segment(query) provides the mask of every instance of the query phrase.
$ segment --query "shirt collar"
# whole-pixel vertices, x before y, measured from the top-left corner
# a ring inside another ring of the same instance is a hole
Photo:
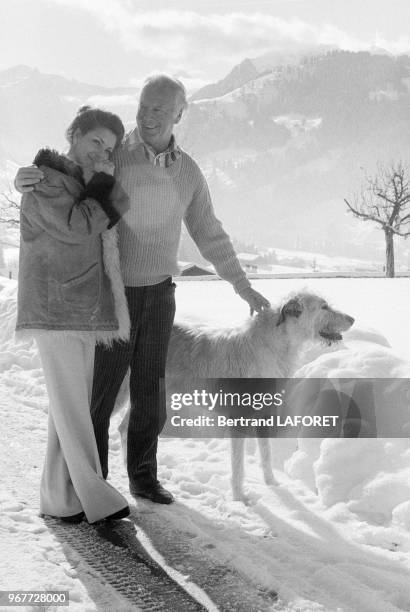
[[[129,149],[134,149],[138,147],[142,147],[146,158],[153,166],[168,167],[181,156],[181,150],[176,143],[174,135],[171,136],[170,142],[166,150],[157,154],[154,149],[142,140],[137,127],[127,134],[125,144]]]

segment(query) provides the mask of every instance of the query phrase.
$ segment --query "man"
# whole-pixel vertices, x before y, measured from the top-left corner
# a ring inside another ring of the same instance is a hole
[[[160,379],[164,377],[167,350],[175,312],[174,284],[171,276],[177,272],[177,252],[183,220],[203,256],[213,263],[219,275],[232,284],[240,297],[247,301],[252,311],[269,307],[269,302],[252,288],[238,261],[230,240],[215,215],[205,178],[194,160],[177,146],[172,129],[180,120],[187,104],[185,88],[180,82],[165,75],[148,78],[142,90],[137,115],[137,127],[129,134],[125,143],[115,155],[116,175],[130,198],[130,209],[118,226],[122,271],[131,318],[131,334],[129,343],[115,343],[112,348],[96,347],[94,381],[91,410],[104,478],[108,472],[108,437],[109,423],[116,397],[126,372],[130,368],[130,392],[131,406],[127,445],[127,465],[131,495],[144,497],[158,503],[171,503],[174,497],[157,481],[157,441],[166,419],[165,399],[160,390]],[[16,187],[22,192],[40,179],[36,168],[20,169],[16,179]]]

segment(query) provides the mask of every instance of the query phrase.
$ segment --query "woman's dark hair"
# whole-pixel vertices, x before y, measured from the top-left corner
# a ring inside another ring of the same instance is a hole
[[[121,119],[116,115],[111,112],[88,106],[84,106],[79,109],[77,115],[68,128],[66,132],[66,136],[69,142],[72,143],[74,133],[79,129],[83,135],[96,128],[103,127],[113,132],[116,137],[116,147],[120,144],[124,136],[125,130]]]

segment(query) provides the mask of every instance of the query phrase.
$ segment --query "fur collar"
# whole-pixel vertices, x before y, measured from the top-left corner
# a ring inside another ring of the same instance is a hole
[[[44,148],[39,150],[33,162],[37,167],[45,166],[60,172],[68,176],[71,176],[83,184],[83,181],[82,171],[80,167],[65,156],[57,152],[56,150],[48,148]]]

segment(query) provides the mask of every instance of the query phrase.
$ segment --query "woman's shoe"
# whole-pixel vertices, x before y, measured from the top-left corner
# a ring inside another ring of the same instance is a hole
[[[106,521],[110,521],[119,520],[125,518],[130,515],[130,510],[129,506],[127,506],[122,509],[112,514],[98,520],[91,523],[89,524],[94,525],[100,525],[104,523]]]
[[[81,523],[85,516],[85,512],[81,512],[74,515],[67,516],[63,517],[59,517],[62,521],[67,523],[76,524]]]
[[[105,518],[106,521],[117,520],[119,520],[125,518],[130,515],[130,510],[129,506],[127,506],[122,509],[106,517]]]

